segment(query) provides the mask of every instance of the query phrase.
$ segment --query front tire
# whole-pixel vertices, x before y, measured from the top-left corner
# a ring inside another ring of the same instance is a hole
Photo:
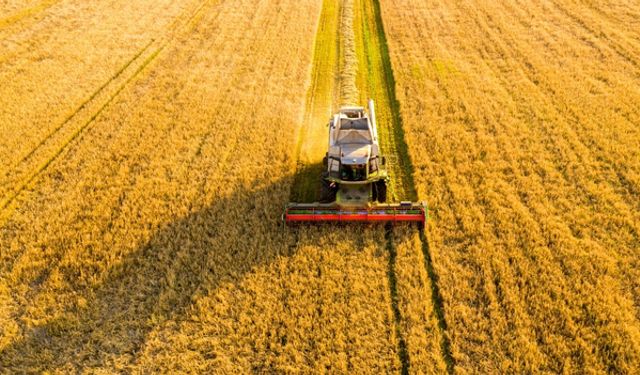
[[[320,203],[333,203],[336,199],[338,189],[335,185],[332,187],[332,183],[323,177],[321,180],[321,196]]]
[[[382,180],[378,180],[380,181],[375,182],[373,186],[374,190],[374,200],[376,200],[380,203],[385,203],[387,199],[387,188],[386,181]]]

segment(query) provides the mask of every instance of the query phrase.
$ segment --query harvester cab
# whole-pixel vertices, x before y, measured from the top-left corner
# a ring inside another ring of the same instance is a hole
[[[373,101],[370,101],[369,116],[362,107],[343,107],[332,119],[329,124],[329,138],[328,151],[324,159],[325,172],[323,176],[322,193],[321,201],[332,202],[345,206],[364,206],[371,201],[377,201],[383,204],[386,200],[386,185],[389,178],[385,168],[385,160],[381,157],[377,137],[377,131],[374,114]]]
[[[321,193],[320,202],[308,203],[288,203],[282,218],[287,223],[310,222],[348,222],[352,221],[369,222],[416,222],[424,224],[427,218],[427,205],[423,202],[411,202],[387,203],[387,185],[389,178],[386,168],[386,161],[380,150],[375,115],[374,102],[369,100],[368,114],[363,107],[351,106],[344,107],[329,121],[329,135],[328,150],[323,161],[324,170],[321,179]]]

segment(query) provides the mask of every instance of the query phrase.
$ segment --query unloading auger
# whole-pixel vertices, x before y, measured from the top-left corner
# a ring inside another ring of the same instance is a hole
[[[423,227],[428,217],[428,208],[425,202],[402,201],[398,203],[387,203],[387,184],[390,178],[385,167],[386,163],[385,157],[381,155],[378,140],[373,100],[369,100],[369,112],[365,113],[365,108],[352,106],[342,107],[329,123],[329,149],[323,161],[324,171],[321,177],[322,190],[320,202],[310,203],[288,203],[282,218],[288,224],[306,222],[417,222]]]

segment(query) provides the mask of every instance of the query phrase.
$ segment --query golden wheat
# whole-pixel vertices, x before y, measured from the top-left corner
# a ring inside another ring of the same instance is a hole
[[[410,154],[414,164],[418,194],[430,201],[434,218],[428,230],[456,370],[475,372],[638,372],[640,365],[640,343],[638,269],[639,228],[638,201],[639,144],[637,94],[639,54],[638,29],[626,28],[619,21],[640,13],[637,5],[586,4],[570,1],[430,2],[382,0],[382,7]]]
[[[0,161],[0,196],[5,196],[30,177],[28,173],[46,162],[76,130],[82,127],[97,110],[137,69],[154,50],[156,45],[151,46],[152,40],[161,38],[173,28],[172,23],[183,15],[189,15],[195,6],[195,1],[180,3],[165,1],[147,1],[137,2],[119,1],[114,3],[62,3],[40,11],[10,26],[0,28],[0,90]],[[39,16],[43,18],[36,22],[31,19]]]
[[[546,0],[520,1],[278,0],[192,1],[92,3],[6,1],[0,4],[0,300],[0,370],[10,372],[174,372],[429,373],[640,372],[640,232],[639,33],[640,6],[630,3]],[[328,116],[341,104],[363,104],[369,98],[375,99],[381,147],[389,159],[390,199],[429,200],[432,219],[424,235],[409,227],[302,227],[289,231],[279,226],[279,213],[289,198],[313,199],[326,142]]]
[[[285,232],[277,225],[292,182],[296,128],[303,122],[303,106],[320,3],[283,0],[276,3],[247,1],[207,3],[193,29],[187,29],[153,55],[86,127],[19,193],[0,227],[1,264],[0,303],[0,365],[12,371],[140,371],[239,372],[312,371],[349,372],[361,369],[387,373],[401,369],[388,277],[389,257],[383,234],[368,228],[340,232],[327,227]]]
[[[209,4],[198,27],[165,48],[75,142],[68,147],[19,198],[20,203],[2,229],[2,326],[12,328],[2,331],[2,366],[20,371],[49,370],[73,371],[85,368],[131,368],[153,327],[160,331],[167,322],[188,319],[189,305],[219,286],[272,261],[286,246],[277,227],[279,212],[287,199],[294,130],[301,118],[299,109],[303,97],[318,3],[281,2],[284,13],[309,22],[292,23],[276,15],[277,5],[245,3]],[[297,58],[282,59],[283,53]]]

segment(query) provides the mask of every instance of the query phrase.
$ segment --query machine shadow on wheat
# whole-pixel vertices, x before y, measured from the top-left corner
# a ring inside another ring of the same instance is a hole
[[[282,219],[287,224],[330,222],[375,222],[387,223],[402,222],[416,222],[422,229],[428,217],[428,208],[426,203],[405,201],[395,202],[387,202],[387,186],[391,180],[386,168],[386,158],[382,153],[379,145],[373,100],[369,100],[368,114],[364,107],[352,106],[342,107],[329,122],[329,133],[328,150],[323,160],[323,171],[319,178],[321,186],[320,202],[291,202],[286,206]]]

